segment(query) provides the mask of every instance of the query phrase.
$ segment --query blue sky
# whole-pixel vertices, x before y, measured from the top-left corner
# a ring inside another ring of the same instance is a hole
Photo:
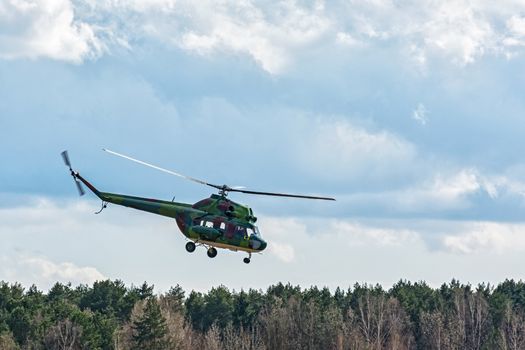
[[[500,281],[506,278],[521,278],[525,243],[525,164],[523,160],[525,116],[525,7],[521,1],[402,1],[292,1],[270,2],[234,1],[191,1],[7,0],[0,2],[0,197],[0,232],[4,243],[0,249],[0,279],[35,284],[47,289],[55,280],[88,283],[101,278],[118,278],[135,285],[145,280],[164,290],[177,283],[188,289],[205,290],[220,283],[233,288],[262,288],[279,281],[304,285],[349,286],[356,282],[382,283],[387,286],[402,278],[424,280],[435,286],[455,278],[471,283]],[[113,206],[99,216],[91,215],[100,206],[92,194],[79,199],[59,154],[68,148],[75,168],[102,190],[191,202],[207,197],[210,190],[103,153],[104,147],[205,180],[261,190],[318,194],[337,197],[336,203],[231,195],[232,199],[250,205],[260,219],[259,226],[270,247],[245,267],[240,253],[221,251],[215,260],[208,259],[203,250],[190,255],[184,251],[184,240],[172,220]]]

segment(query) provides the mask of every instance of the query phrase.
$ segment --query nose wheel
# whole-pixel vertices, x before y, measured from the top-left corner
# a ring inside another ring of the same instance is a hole
[[[189,253],[193,253],[195,250],[195,243],[191,242],[187,242],[189,243],[186,243],[186,251]]]
[[[249,257],[245,257],[243,260],[243,261],[245,264],[249,264],[251,260],[251,253],[249,253]]]
[[[196,247],[196,246],[194,242],[187,242],[185,247],[187,251],[187,252],[191,253],[195,251]]]

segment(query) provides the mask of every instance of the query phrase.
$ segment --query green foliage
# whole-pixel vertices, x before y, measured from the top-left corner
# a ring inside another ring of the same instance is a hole
[[[203,293],[192,291],[186,297],[183,289],[177,285],[161,296],[155,296],[153,286],[145,283],[127,288],[121,280],[96,281],[92,286],[82,285],[74,288],[69,284],[56,283],[46,294],[32,286],[26,290],[19,284],[0,283],[0,349],[59,349],[67,345],[73,349],[159,349],[202,348],[207,347],[219,349],[335,349],[390,349],[465,348],[470,349],[525,348],[525,283],[508,279],[495,287],[483,284],[474,287],[455,280],[436,289],[423,282],[398,281],[390,290],[385,290],[379,285],[357,284],[346,290],[311,287],[306,289],[281,283],[271,286],[265,292],[251,289],[234,292],[222,285]]]
[[[167,347],[167,343],[166,339],[167,331],[166,319],[162,316],[160,308],[155,298],[151,297],[147,299],[143,312],[143,314],[133,321],[132,327],[134,331],[133,335],[133,339],[135,343],[135,348],[143,350],[163,350]]]

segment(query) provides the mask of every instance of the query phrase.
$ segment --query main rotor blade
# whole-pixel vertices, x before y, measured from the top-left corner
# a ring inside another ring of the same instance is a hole
[[[145,162],[120,153],[103,148],[103,152],[104,151],[117,156],[130,160],[139,164],[147,166],[169,174],[177,176],[194,182],[212,187],[220,190],[220,193],[224,194],[228,192],[238,192],[248,194],[262,195],[283,197],[300,198],[307,199],[326,200],[330,200],[335,201],[334,198],[314,196],[304,195],[290,194],[280,193],[266,192],[247,190],[242,186],[234,187],[233,188],[226,185],[221,186],[213,184],[191,177]]]
[[[170,170],[165,169],[149,163],[144,162],[140,160],[115,152],[108,149],[103,148],[103,151],[107,152],[114,155],[124,158],[143,165],[156,169],[163,172],[183,178],[197,183],[209,186],[216,188],[220,188],[221,186],[211,184],[201,180],[181,174]]]
[[[334,198],[326,197],[315,196],[303,195],[291,194],[279,193],[267,192],[255,191],[238,189],[232,188],[228,188],[229,193],[230,192],[239,192],[248,194],[263,195],[272,196],[285,197],[298,198],[307,199],[324,200],[328,200],[335,201],[335,199]]]
[[[66,166],[69,166],[67,167],[71,168],[71,164],[69,159],[67,150],[66,150],[62,152],[61,153],[62,157]]]

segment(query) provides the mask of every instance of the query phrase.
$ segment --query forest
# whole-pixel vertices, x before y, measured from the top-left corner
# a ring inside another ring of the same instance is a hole
[[[347,289],[307,288],[280,283],[261,290],[233,291],[224,286],[218,286],[204,293],[193,291],[186,293],[180,285],[175,286],[165,293],[155,293],[153,285],[127,286],[121,280],[96,281],[92,286],[82,285],[75,287],[57,282],[46,294],[33,286],[26,288],[16,283],[0,282],[0,350],[21,349],[230,349],[234,350],[279,349],[525,349],[525,282],[508,279],[496,286],[484,284],[474,286],[454,280],[435,289],[423,282],[414,283],[402,280],[386,290],[379,285],[356,284]]]

